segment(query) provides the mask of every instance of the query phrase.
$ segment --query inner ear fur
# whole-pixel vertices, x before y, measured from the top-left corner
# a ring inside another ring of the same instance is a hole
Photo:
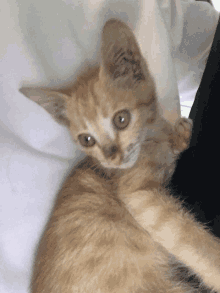
[[[100,74],[105,77],[109,78],[114,81],[117,81],[117,84],[121,85],[124,87],[132,88],[136,84],[142,81],[148,82],[151,78],[145,61],[141,54],[138,44],[133,33],[127,25],[119,20],[115,19],[110,19],[112,20],[107,21],[103,29],[101,51],[102,61]]]
[[[40,88],[36,88],[22,87],[19,91],[27,97],[41,106],[60,124],[67,126],[69,126],[70,123],[67,117],[66,112],[66,105],[68,97],[68,96],[62,93],[56,91],[45,89]]]

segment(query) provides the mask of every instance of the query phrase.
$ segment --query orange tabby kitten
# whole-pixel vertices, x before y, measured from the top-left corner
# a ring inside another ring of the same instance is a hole
[[[220,292],[220,242],[192,217],[168,192],[163,186],[173,173],[178,154],[187,148],[191,133],[191,121],[181,117],[174,126],[159,115],[154,83],[134,36],[130,29],[121,21],[112,19],[106,23],[103,30],[101,51],[102,57],[100,67],[90,69],[79,77],[76,83],[69,89],[58,91],[44,89],[22,88],[21,92],[45,108],[58,122],[68,126],[74,141],[89,155],[72,173],[62,188],[38,248],[31,285],[31,293],[117,293],[172,292],[190,292],[189,288],[181,282],[175,281],[172,274],[172,255],[195,272],[207,286]]]

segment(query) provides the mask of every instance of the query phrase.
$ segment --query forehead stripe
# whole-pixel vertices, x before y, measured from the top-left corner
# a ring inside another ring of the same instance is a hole
[[[88,131],[96,140],[100,142],[103,138],[103,136],[106,137],[106,135],[112,140],[116,139],[115,138],[115,134],[111,119],[112,118],[105,118],[103,117],[99,114],[96,120],[91,123],[90,121],[86,120],[85,119],[85,123],[88,129]]]
[[[109,136],[113,141],[115,138],[115,134],[114,129],[112,123],[112,119],[108,117],[109,118],[101,118],[100,121],[101,125],[102,125],[104,130]]]

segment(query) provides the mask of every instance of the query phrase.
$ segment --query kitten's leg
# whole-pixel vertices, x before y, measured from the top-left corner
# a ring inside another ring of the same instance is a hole
[[[179,201],[173,198],[164,191],[153,190],[151,191],[140,191],[127,195],[122,195],[121,197],[130,212],[138,223],[151,234],[154,240],[161,244],[171,253],[184,263],[194,270],[210,288],[220,292],[220,241],[216,238],[206,229],[200,224],[196,222],[192,215],[183,209]]]
[[[163,293],[185,293],[190,291],[185,288],[170,281],[168,262],[169,254],[160,244],[154,242],[151,236],[141,228],[123,206],[116,201],[109,199],[105,200],[106,196],[96,196],[90,193],[78,194],[80,195],[66,197],[56,208],[49,223],[39,246],[32,280],[31,293],[38,293],[150,293],[154,292]]]

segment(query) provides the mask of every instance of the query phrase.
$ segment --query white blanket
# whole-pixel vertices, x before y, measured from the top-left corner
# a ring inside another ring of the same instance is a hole
[[[22,86],[44,86],[57,88],[66,85],[74,79],[81,67],[99,61],[99,45],[101,28],[106,20],[112,17],[117,17],[129,24],[134,30],[142,51],[155,78],[162,114],[172,122],[180,115],[180,101],[182,112],[187,116],[202,76],[218,20],[218,13],[209,4],[187,0],[81,0],[55,0],[51,1],[39,0],[1,0],[0,28],[1,32],[0,55],[0,86],[0,197],[0,293],[27,293],[30,277],[34,251],[50,211],[57,192],[68,172],[83,155],[77,151],[67,130],[52,120],[48,113],[22,95],[18,90]]]

